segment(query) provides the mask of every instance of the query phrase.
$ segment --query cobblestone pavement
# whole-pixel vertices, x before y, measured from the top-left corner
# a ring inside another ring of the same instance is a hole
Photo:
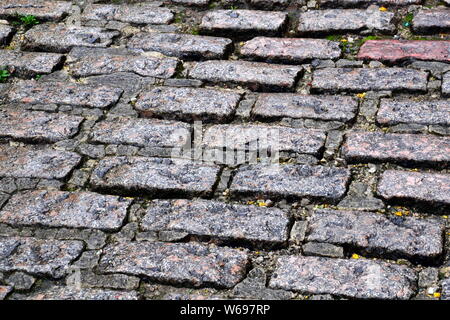
[[[450,1],[423,0],[214,0],[104,1],[2,0],[0,4],[0,185],[0,299],[446,299],[450,299],[450,116]],[[268,131],[277,133],[280,165],[261,161],[237,164],[229,159],[203,160],[196,151],[271,149],[269,144],[251,144]],[[196,147],[190,155],[180,151],[194,141]]]

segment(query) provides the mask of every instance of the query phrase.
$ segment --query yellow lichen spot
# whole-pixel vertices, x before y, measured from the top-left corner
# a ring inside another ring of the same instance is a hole
[[[353,254],[352,257],[352,259],[358,259],[361,257],[357,254]]]
[[[444,219],[448,219],[448,216],[445,215],[441,217]]]
[[[379,10],[383,12],[388,10],[387,9],[386,7],[385,7],[380,7]]]
[[[348,42],[348,40],[346,39],[341,39],[340,41],[344,43]]]
[[[247,201],[248,206],[249,205],[251,205],[255,204],[255,201]]]
[[[433,295],[434,298],[440,298],[441,297],[441,293],[437,292],[436,291]]]
[[[394,211],[394,215],[398,216],[402,216],[404,214],[400,211],[396,211],[395,213]]]
[[[366,95],[366,93],[360,93],[355,95],[357,96],[357,97],[361,99],[364,99]]]

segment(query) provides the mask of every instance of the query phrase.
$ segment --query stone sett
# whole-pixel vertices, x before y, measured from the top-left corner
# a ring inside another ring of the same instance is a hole
[[[318,156],[324,146],[326,137],[325,133],[321,131],[287,127],[283,126],[245,124],[243,125],[215,125],[207,129],[204,135],[202,143],[203,148],[209,148],[221,150],[225,148],[228,150],[247,150],[252,151],[273,150],[276,148],[280,151],[293,152],[301,154],[310,154]]]
[[[283,12],[275,12],[252,10],[215,10],[207,12],[203,17],[200,26],[200,27],[203,32],[228,33],[235,33],[239,36],[251,33],[262,35],[279,35],[288,21],[287,13]]]
[[[63,24],[42,24],[33,27],[24,34],[24,41],[21,46],[21,49],[35,51],[45,51],[63,53],[67,53],[74,47],[80,46],[87,47],[108,47],[112,42],[114,37],[117,37],[120,33],[116,31],[112,31],[95,27],[74,26],[74,25],[67,26]]]
[[[402,162],[425,163],[438,165],[441,164],[447,165],[450,161],[450,137],[443,137],[421,134],[403,134],[372,132],[364,132],[347,132],[344,144],[342,148],[342,155],[348,161],[353,162]]]
[[[87,228],[107,230],[111,231],[119,229],[123,224],[127,214],[127,209],[132,201],[115,196],[108,196],[87,192],[79,192],[43,191],[31,191],[15,193],[0,212],[0,222],[14,226],[36,226],[82,228]]]
[[[257,37],[244,43],[240,50],[240,54],[245,58],[257,60],[262,60],[270,62],[300,63],[314,59],[335,59],[340,57],[341,51],[339,43],[323,39],[310,39],[288,38],[279,38]]]
[[[19,295],[17,299],[34,300],[138,300],[139,296],[137,292],[133,291],[123,291],[115,290],[99,289],[81,288],[81,290],[67,286],[52,286],[50,288],[38,291],[31,294],[25,295]]]
[[[324,120],[329,121],[338,121],[347,122],[353,119],[356,115],[358,104],[357,100],[351,97],[339,96],[318,96],[283,93],[268,94],[264,93],[259,95],[252,112],[255,117],[263,119],[280,119],[284,118]]]
[[[88,48],[78,47],[71,50],[68,56],[67,61],[71,74],[77,77],[83,77],[115,73],[118,72],[130,72],[141,76],[150,77],[161,78],[165,79],[174,76],[180,61],[177,59],[161,56],[153,56],[143,53],[134,53],[128,50],[113,48]]]
[[[105,188],[109,189],[120,188],[129,191],[136,191],[159,194],[177,194],[200,195],[209,194],[213,191],[213,187],[221,169],[217,166],[181,159],[172,159],[136,157],[108,157],[99,162],[98,166],[95,168],[91,177],[91,184],[97,188]]]
[[[142,92],[135,105],[135,109],[144,117],[155,117],[169,119],[174,119],[188,121],[196,120],[216,122],[224,121],[233,115],[241,98],[241,94],[229,91],[203,88],[173,87],[162,87],[155,87],[150,90]]]
[[[450,278],[446,278],[448,279],[444,279],[441,284],[442,288],[442,291],[441,300],[450,300]]]
[[[162,231],[167,230],[184,232],[195,235],[216,237],[224,239],[231,239],[253,241],[260,241],[274,243],[281,243],[287,241],[288,233],[289,219],[286,213],[279,209],[275,208],[264,208],[248,205],[230,204],[217,201],[205,200],[176,200],[170,201],[156,200],[151,203],[141,223],[141,228],[145,231]]]
[[[411,217],[405,217],[389,216],[377,213],[356,211],[315,210],[309,219],[307,240],[355,247],[382,256],[388,252],[391,256],[418,259],[437,259],[443,254],[443,244],[444,224],[437,218],[428,218],[424,219]]]
[[[334,201],[339,199],[345,194],[347,184],[350,178],[350,174],[349,170],[341,168],[290,164],[282,165],[249,165],[240,167],[236,172],[230,188],[232,195],[264,195],[269,197],[298,198],[304,197],[319,198]]]
[[[128,41],[127,46],[128,48],[159,52],[165,55],[179,58],[184,60],[189,59],[219,59],[226,58],[227,53],[232,49],[233,45],[231,39],[217,37],[203,36],[186,34],[166,33],[158,33],[139,33],[135,35]]]
[[[38,74],[47,74],[52,72],[62,61],[63,57],[61,54],[49,53],[42,53],[24,52],[8,50],[0,50],[0,59],[2,66],[8,68],[10,71],[12,73],[24,76],[32,76]]]
[[[404,99],[400,100],[394,99],[381,99],[380,103],[380,107],[377,114],[377,123],[384,125],[394,125],[403,123],[408,124],[439,125],[450,126],[450,103],[445,100],[416,101]]]
[[[427,91],[427,85],[428,73],[424,71],[394,67],[395,68],[326,68],[313,71],[313,77],[312,88],[321,91],[382,91],[386,90],[395,91]]]
[[[12,36],[13,32],[13,28],[10,27],[10,26],[2,24],[0,24],[0,44],[3,44]]]
[[[0,5],[0,18],[13,18],[17,14],[24,16],[31,15],[41,20],[52,20],[57,21],[61,19],[67,15],[71,9],[72,3],[68,1],[58,1],[36,0],[2,0],[2,2]]]
[[[72,152],[60,151],[47,148],[42,148],[30,146],[24,147],[13,147],[6,145],[0,145],[0,177],[27,178],[60,179],[64,179],[81,161],[81,157],[77,154]]]
[[[386,11],[384,12],[377,9],[372,10],[352,9],[331,9],[327,10],[314,10],[303,12],[299,14],[297,31],[302,34],[308,34],[315,33],[319,34],[326,33],[358,32],[366,30],[387,33],[393,32],[396,28],[393,24],[394,13]]]
[[[443,205],[450,205],[450,175],[446,174],[416,172],[393,170],[388,170],[383,173],[379,182],[377,190],[378,194],[386,200],[412,200],[423,203]]]
[[[450,41],[438,41],[416,40],[367,40],[361,47],[358,53],[358,59],[374,60],[387,61],[392,63],[396,63],[404,60],[411,59],[433,61],[450,62]]]
[[[123,91],[122,89],[101,85],[88,85],[70,82],[53,82],[19,81],[10,86],[5,97],[7,101],[12,103],[35,104],[50,104],[67,105],[94,108],[106,108],[112,105],[118,101]]]
[[[347,7],[368,6],[375,3],[379,6],[385,5],[383,6],[396,7],[418,4],[416,5],[420,4],[424,1],[420,0],[375,0],[377,1],[369,0],[320,0],[320,6],[323,7],[328,7],[328,6],[332,7],[336,6],[343,7]]]
[[[107,5],[99,4],[91,4],[85,8],[81,17],[82,21],[98,20],[99,21],[117,21],[136,24],[168,24],[173,20],[174,16],[172,12],[167,8],[162,8],[152,5],[141,4],[135,5],[129,4],[123,5],[105,4]]]
[[[414,32],[427,34],[429,33],[446,32],[450,31],[450,9],[446,8],[437,8],[429,10],[420,10],[414,17],[412,23],[412,27]]]
[[[409,299],[414,293],[417,277],[414,271],[408,267],[390,263],[361,259],[350,260],[344,259],[336,259],[317,257],[291,256],[283,256],[278,259],[277,266],[269,283],[269,287],[279,289],[298,291],[310,294],[328,294],[339,295],[361,299]]]
[[[229,61],[222,60],[218,61],[208,61],[199,63],[190,71],[190,78],[198,79],[214,83],[228,83],[248,86],[251,90],[258,91],[264,90],[273,91],[293,90],[296,81],[302,70],[302,67],[283,65],[277,65],[257,62],[237,61]]]
[[[0,237],[0,271],[4,272],[17,271],[22,271],[34,275],[42,275],[49,276],[53,278],[60,278],[65,274],[66,270],[70,265],[72,261],[76,259],[81,253],[84,246],[81,241],[74,241],[42,239],[18,237],[7,237],[9,238]]]
[[[120,117],[118,118],[108,118],[98,123],[93,127],[91,135],[91,141],[96,143],[113,144],[123,144],[141,147],[151,147],[172,148],[176,147],[180,148],[184,146],[187,141],[190,141],[191,131],[190,125],[180,122],[166,120],[150,119],[141,119]]]
[[[449,97],[450,95],[450,72],[448,72],[444,74],[442,82],[442,95]]]
[[[0,110],[0,137],[14,140],[18,140],[51,142],[55,142],[71,138],[77,133],[83,118],[81,117],[62,114],[55,114],[37,111],[14,111]]]
[[[187,284],[195,286],[207,286],[211,285],[220,287],[231,288],[244,278],[248,261],[247,253],[241,250],[211,246],[195,243],[179,243],[175,244],[155,242],[132,242],[130,243],[121,243],[108,245],[103,251],[104,253],[99,262],[99,271],[108,273],[115,272],[148,277],[155,281],[177,284]]]

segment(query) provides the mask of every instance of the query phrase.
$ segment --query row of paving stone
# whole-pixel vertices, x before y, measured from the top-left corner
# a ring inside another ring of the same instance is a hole
[[[169,24],[177,17],[159,1],[147,1],[145,5],[94,5],[85,7],[80,17],[83,27],[56,23],[72,13],[71,2],[8,0],[0,5],[0,17],[11,19],[16,14],[30,14],[53,23],[38,24],[18,38],[22,51],[0,50],[1,63],[22,79],[50,73],[49,80],[25,81],[15,79],[2,87],[0,119],[0,296],[16,299],[132,299],[156,297],[164,284],[169,285],[165,298],[202,298],[203,290],[179,294],[173,286],[210,288],[205,298],[232,298],[289,299],[297,292],[325,297],[409,299],[424,291],[432,295],[440,289],[442,299],[450,298],[449,274],[436,275],[448,253],[448,228],[440,215],[407,214],[391,215],[372,211],[386,208],[379,198],[363,199],[377,208],[361,211],[350,205],[355,184],[362,178],[355,167],[362,163],[381,163],[374,187],[377,196],[389,204],[419,204],[437,214],[450,208],[450,176],[446,171],[450,154],[449,121],[450,72],[442,62],[437,71],[396,66],[410,60],[449,62],[448,41],[426,41],[368,40],[357,54],[361,62],[379,60],[389,66],[340,63],[342,52],[338,42],[321,39],[260,37],[279,35],[288,28],[288,12],[209,9],[201,13],[200,32],[214,37],[169,32],[137,33],[124,42],[127,49],[111,48],[123,34],[123,23],[138,25]],[[309,10],[295,17],[297,34],[348,32],[395,32],[394,12],[373,9]],[[308,156],[297,163],[231,166],[214,154],[226,148],[240,151],[271,150],[271,142],[260,140],[263,135],[279,137],[279,148],[290,160],[294,154]],[[420,10],[414,15],[413,31],[421,34],[449,31],[449,9]],[[212,163],[170,158],[168,152],[195,141],[194,120],[208,121],[199,148],[212,153]],[[375,132],[359,127],[358,116],[366,101],[333,93],[381,91],[376,97]],[[343,123],[345,130],[333,150],[330,164],[320,165],[334,137],[328,127],[288,125],[277,121],[287,119]],[[264,91],[296,91],[299,81],[309,81],[303,64],[319,59],[328,60],[328,67],[314,68],[310,85],[316,96],[296,93],[268,93]],[[96,152],[66,147],[81,140],[96,151],[118,146],[141,148],[140,154]],[[82,267],[83,290],[63,285],[73,267]],[[253,1],[248,1],[254,8],[284,10],[290,1]],[[419,134],[382,132],[401,124],[429,127]],[[200,87],[203,83],[240,85],[258,93]],[[321,1],[321,6],[366,6],[368,1]],[[53,81],[51,75],[63,67],[78,81]],[[0,40],[7,45],[14,33],[13,28],[0,23]],[[111,117],[112,110],[124,102],[136,113]],[[265,270],[258,268],[260,248],[271,257]],[[235,121],[244,102],[251,110],[245,121]],[[420,1],[409,1],[378,1],[386,6],[420,4]],[[50,280],[48,286],[29,293],[37,278]],[[182,1],[165,3],[207,6],[211,1]],[[308,215],[298,217],[295,200],[308,209]],[[244,33],[249,41],[239,44],[228,38]],[[235,46],[240,58],[258,61],[227,60]],[[334,210],[308,206],[311,200],[313,204],[336,204]],[[123,82],[139,82],[131,95]],[[181,66],[187,67],[189,81],[170,78],[184,76]],[[80,175],[84,178],[71,192],[71,183]],[[426,94],[432,91],[434,96],[408,96],[401,93]],[[367,258],[348,259],[352,253],[364,254]],[[443,80],[432,86],[432,76]],[[206,60],[191,66],[189,60]],[[254,199],[270,199],[252,205]],[[407,259],[403,266],[395,259]]]

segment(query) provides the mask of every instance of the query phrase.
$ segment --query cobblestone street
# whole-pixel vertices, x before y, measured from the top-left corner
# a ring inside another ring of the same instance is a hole
[[[189,300],[246,299],[266,300],[401,299],[450,300],[450,25],[450,0],[164,0],[160,1],[140,0],[0,0],[0,300],[30,299],[166,299]],[[242,152],[229,158],[220,156],[225,149]],[[276,145],[262,138],[268,134],[277,138]]]

